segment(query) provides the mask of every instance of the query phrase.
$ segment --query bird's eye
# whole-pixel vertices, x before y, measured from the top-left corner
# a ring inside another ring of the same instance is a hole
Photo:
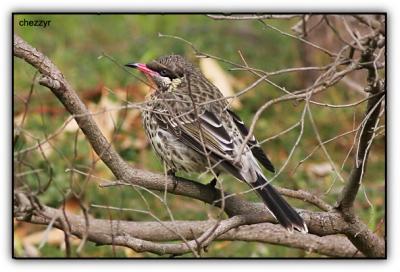
[[[159,73],[160,75],[164,77],[168,76],[168,71],[166,69],[162,69]]]

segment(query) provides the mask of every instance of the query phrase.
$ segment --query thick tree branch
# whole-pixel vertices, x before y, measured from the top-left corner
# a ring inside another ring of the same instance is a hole
[[[365,114],[367,119],[361,131],[358,147],[355,158],[354,164],[349,177],[348,181],[343,189],[338,202],[338,210],[342,213],[344,218],[349,224],[349,229],[346,233],[347,237],[363,252],[368,252],[373,256],[379,256],[385,251],[385,242],[369,230],[359,219],[356,215],[353,209],[353,205],[357,195],[367,163],[372,140],[383,100],[384,92],[385,88],[384,83],[380,80],[375,65],[374,52],[377,47],[377,41],[372,39],[368,41],[368,48],[363,52],[362,61],[366,63],[365,67],[368,71],[368,85],[366,90],[369,94],[370,99],[368,101],[367,108]]]
[[[363,62],[367,63],[366,67],[368,71],[368,85],[366,90],[369,94],[369,98],[365,115],[367,119],[361,131],[361,135],[359,137],[359,144],[353,167],[348,181],[342,192],[339,202],[339,208],[342,210],[347,210],[352,207],[362,180],[362,176],[366,168],[370,147],[370,143],[373,137],[375,126],[380,112],[382,101],[383,103],[382,97],[384,94],[385,87],[383,82],[379,80],[379,76],[376,71],[374,65],[374,52],[376,48],[376,42],[371,41],[370,45],[362,55]]]
[[[367,161],[369,150],[370,143],[372,139],[374,132],[374,128],[379,115],[380,110],[381,106],[383,100],[381,99],[384,94],[383,92],[379,95],[371,98],[368,102],[366,113],[369,116],[362,130],[360,137],[359,143],[359,147],[353,167],[350,173],[350,176],[347,183],[342,192],[339,203],[339,208],[343,210],[351,208],[353,204],[361,184],[362,176],[366,168]],[[371,91],[371,95],[373,95],[377,92],[381,92],[383,88],[382,83],[376,85],[373,89],[373,94]]]
[[[183,254],[191,251],[183,244],[157,244],[153,242],[160,242],[180,240],[182,236],[189,240],[196,240],[203,235],[204,231],[211,228],[216,225],[217,221],[213,220],[200,221],[150,222],[134,222],[130,221],[98,219],[89,218],[89,227],[87,230],[84,216],[80,216],[69,213],[64,214],[61,209],[56,209],[46,206],[42,206],[39,211],[35,209],[28,198],[23,194],[19,193],[17,201],[25,203],[18,204],[20,208],[24,207],[20,214],[24,215],[24,210],[36,210],[29,218],[29,220],[25,217],[19,219],[36,224],[43,224],[48,225],[53,220],[53,226],[62,230],[64,224],[61,222],[66,220],[71,227],[71,234],[81,238],[87,235],[87,239],[100,245],[120,245],[129,247],[138,252],[146,251],[158,254]],[[237,228],[232,228],[215,239],[216,240],[241,241],[255,241],[283,245],[321,254],[329,256],[342,257],[360,257],[364,256],[343,236],[339,235],[332,235],[321,237],[311,234],[303,234],[299,232],[290,233],[278,225],[267,223],[261,223],[253,225],[244,225]],[[235,218],[237,223],[244,219],[240,216]],[[54,218],[61,219],[63,220],[54,220]],[[20,213],[17,210],[16,215]],[[143,241],[152,241],[147,243]]]

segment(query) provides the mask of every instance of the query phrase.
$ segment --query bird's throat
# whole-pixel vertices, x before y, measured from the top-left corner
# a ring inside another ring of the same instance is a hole
[[[172,79],[170,86],[168,87],[168,91],[175,91],[182,82],[182,79],[178,78],[174,78],[176,79]]]

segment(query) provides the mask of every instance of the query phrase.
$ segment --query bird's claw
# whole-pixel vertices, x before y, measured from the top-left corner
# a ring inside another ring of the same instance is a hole
[[[167,175],[172,179],[173,185],[172,191],[176,191],[175,190],[178,184],[178,180],[176,176],[176,172],[175,171],[170,169],[170,170],[167,171]]]
[[[217,183],[217,178],[214,178],[206,185],[212,188],[215,188]]]

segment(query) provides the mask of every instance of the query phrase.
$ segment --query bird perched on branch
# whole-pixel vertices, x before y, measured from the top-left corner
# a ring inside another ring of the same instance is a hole
[[[170,55],[161,57],[147,64],[137,63],[130,63],[125,66],[138,69],[147,77],[154,90],[148,97],[147,108],[142,110],[143,124],[147,135],[155,151],[167,166],[171,174],[178,170],[188,172],[203,172],[211,169],[217,175],[221,172],[228,172],[238,179],[247,183],[259,194],[269,210],[281,225],[290,231],[296,230],[307,233],[307,227],[304,221],[267,180],[262,171],[259,163],[272,172],[276,171],[271,162],[252,134],[246,143],[245,139],[249,133],[246,126],[234,112],[228,109],[228,103],[218,88],[206,79],[199,69],[179,55]]]

